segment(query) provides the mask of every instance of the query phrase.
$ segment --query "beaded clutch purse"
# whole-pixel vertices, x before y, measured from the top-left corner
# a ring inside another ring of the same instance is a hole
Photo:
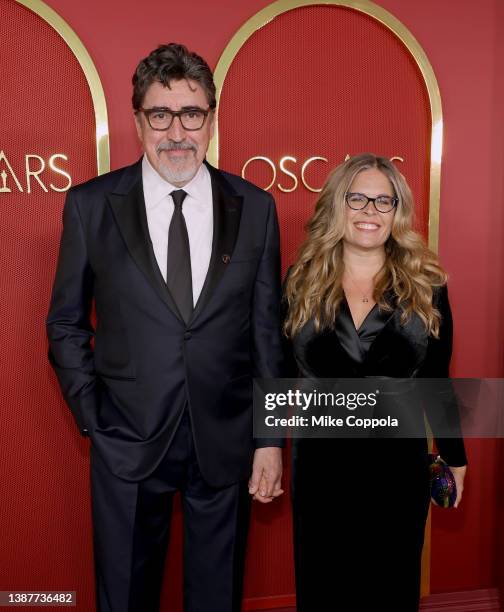
[[[455,502],[457,496],[456,483],[452,472],[446,463],[437,455],[429,454],[429,467],[431,483],[431,497],[440,507],[447,508],[452,507]]]

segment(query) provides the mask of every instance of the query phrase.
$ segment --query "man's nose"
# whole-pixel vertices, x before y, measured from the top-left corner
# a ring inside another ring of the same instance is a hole
[[[180,141],[184,140],[185,136],[185,131],[183,127],[179,116],[174,116],[173,120],[171,125],[167,131],[167,136],[172,140],[176,141]]]

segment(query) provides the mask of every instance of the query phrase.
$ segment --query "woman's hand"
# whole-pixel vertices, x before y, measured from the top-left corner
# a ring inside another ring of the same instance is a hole
[[[455,480],[457,492],[457,496],[453,507],[457,508],[461,500],[464,487],[464,481],[466,473],[467,466],[449,466],[453,474]]]
[[[455,481],[457,494],[456,499],[454,503],[453,508],[457,508],[461,500],[464,487],[464,481],[466,473],[467,466],[448,466],[452,472]],[[440,505],[431,497],[431,503],[438,507]]]

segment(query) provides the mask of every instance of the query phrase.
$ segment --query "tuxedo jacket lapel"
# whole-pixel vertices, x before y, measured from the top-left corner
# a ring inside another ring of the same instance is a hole
[[[238,235],[242,208],[242,197],[234,194],[229,185],[222,176],[220,172],[208,164],[206,164],[211,176],[213,207],[213,221],[214,225],[211,258],[207,276],[193,314],[192,321],[201,312],[208,303],[232,256]]]
[[[141,160],[126,171],[114,191],[107,196],[116,221],[128,250],[138,266],[159,296],[172,312],[183,322],[182,318],[161,274],[155,257],[149,233],[145,208],[142,179]]]
[[[183,324],[183,319],[170,293],[158,267],[149,234],[142,183],[142,167],[140,161],[125,171],[114,191],[107,196],[116,221],[129,252],[140,269],[161,298]],[[213,208],[213,227],[212,252],[208,272],[199,298],[192,316],[191,321],[200,313],[208,302],[219,281],[224,273],[233,253],[239,229],[242,206],[242,197],[235,195],[219,171],[207,164],[211,176]]]

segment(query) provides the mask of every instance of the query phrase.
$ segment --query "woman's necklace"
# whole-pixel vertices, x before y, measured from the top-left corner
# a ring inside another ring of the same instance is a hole
[[[369,301],[368,293],[363,291],[362,290],[347,270],[346,273],[348,278],[357,290],[360,295],[361,293],[361,301],[364,303],[368,303]]]

